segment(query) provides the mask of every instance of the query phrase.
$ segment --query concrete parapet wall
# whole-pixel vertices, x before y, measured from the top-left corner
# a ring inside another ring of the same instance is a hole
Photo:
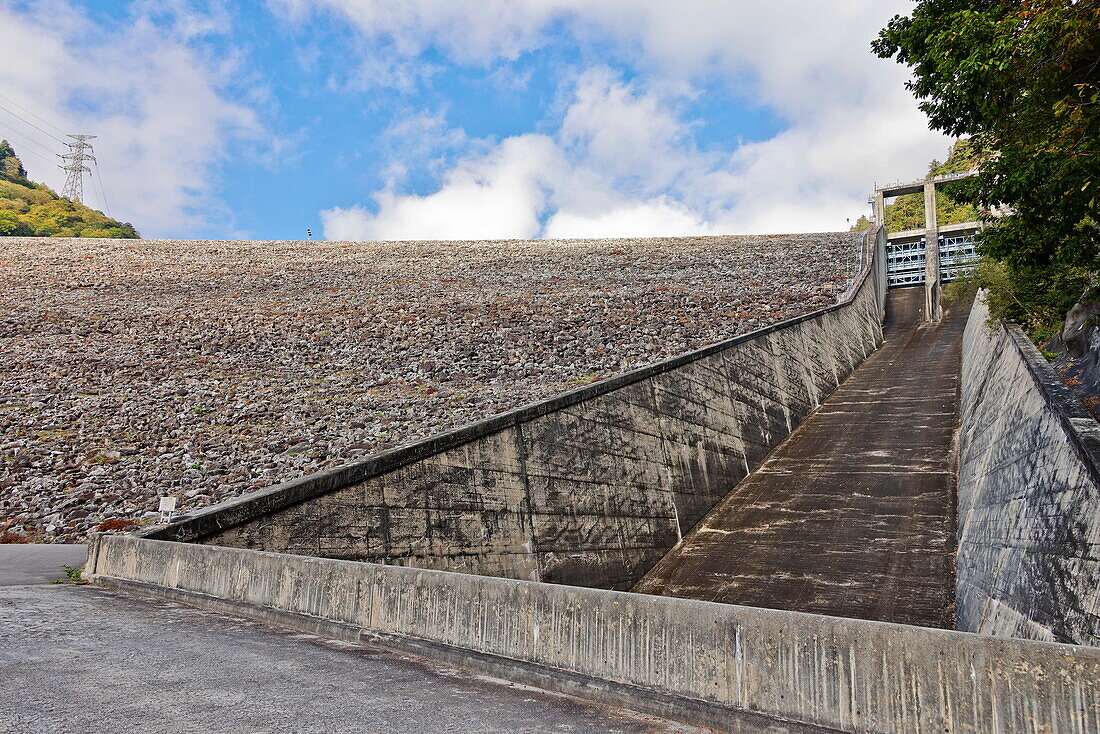
[[[1100,471],[1100,426],[1017,326],[1007,324],[987,325],[988,310],[980,297],[975,303],[964,335],[959,480],[958,604],[957,628],[987,634],[1100,646]]]
[[[351,640],[370,642],[556,690],[583,695],[728,731],[963,732],[1005,731],[1086,732],[1100,727],[1100,649],[990,637],[952,631],[479,576],[117,536],[101,536],[93,542],[86,571],[95,581]]]
[[[882,304],[885,291],[882,257],[871,257],[886,241],[881,229],[868,234],[864,268],[850,296],[835,306],[674,358],[334,470],[272,487],[211,508],[146,537],[616,589],[629,588],[811,412],[882,340]]]

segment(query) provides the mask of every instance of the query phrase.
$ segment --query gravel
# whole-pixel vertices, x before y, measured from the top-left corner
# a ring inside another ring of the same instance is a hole
[[[823,234],[657,239],[422,243],[270,242],[0,238],[0,541],[75,542],[94,529],[154,522],[158,495],[174,495],[185,512],[424,437],[645,364],[832,304],[847,286],[856,265],[860,234]]]

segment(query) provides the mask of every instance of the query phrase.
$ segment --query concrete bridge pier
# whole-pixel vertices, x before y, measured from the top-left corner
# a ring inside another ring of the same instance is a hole
[[[941,286],[939,262],[939,235],[936,206],[935,183],[930,181],[923,184],[923,191],[925,222],[925,316],[927,321],[940,321],[943,317],[941,302]]]

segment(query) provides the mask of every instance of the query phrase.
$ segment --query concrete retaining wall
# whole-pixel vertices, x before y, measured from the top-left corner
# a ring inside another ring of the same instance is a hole
[[[786,731],[917,732],[1090,732],[1100,728],[1100,649],[998,638],[926,628],[469,575],[107,535],[93,542],[86,571],[98,582],[350,640],[367,641],[516,680],[733,732]]]
[[[262,490],[208,509],[146,537],[616,589],[628,589],[813,410],[880,343],[884,277],[880,255],[885,237],[880,229],[868,234],[863,271],[849,298],[838,305],[598,383],[331,471]]]
[[[1100,426],[1016,325],[987,326],[988,311],[980,297],[974,305],[964,336],[959,481],[958,628],[988,634],[1100,646],[1100,471]]]

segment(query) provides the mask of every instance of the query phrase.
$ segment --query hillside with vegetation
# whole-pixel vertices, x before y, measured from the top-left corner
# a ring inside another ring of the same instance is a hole
[[[130,223],[122,223],[108,217],[101,212],[61,197],[47,186],[28,180],[26,169],[7,140],[0,140],[0,236],[83,237],[118,238],[139,238],[139,234]]]
[[[901,195],[885,207],[885,223],[888,231],[894,232],[924,228],[925,224],[923,193]],[[953,190],[955,186],[949,183],[936,185],[937,220],[939,224],[952,224],[976,221],[980,218],[978,211],[974,205],[961,200]],[[930,164],[926,176],[932,178],[977,169],[977,152],[970,140],[959,140],[952,147],[945,162],[933,160]],[[872,224],[866,217],[861,216],[851,230],[858,231],[869,229]]]

